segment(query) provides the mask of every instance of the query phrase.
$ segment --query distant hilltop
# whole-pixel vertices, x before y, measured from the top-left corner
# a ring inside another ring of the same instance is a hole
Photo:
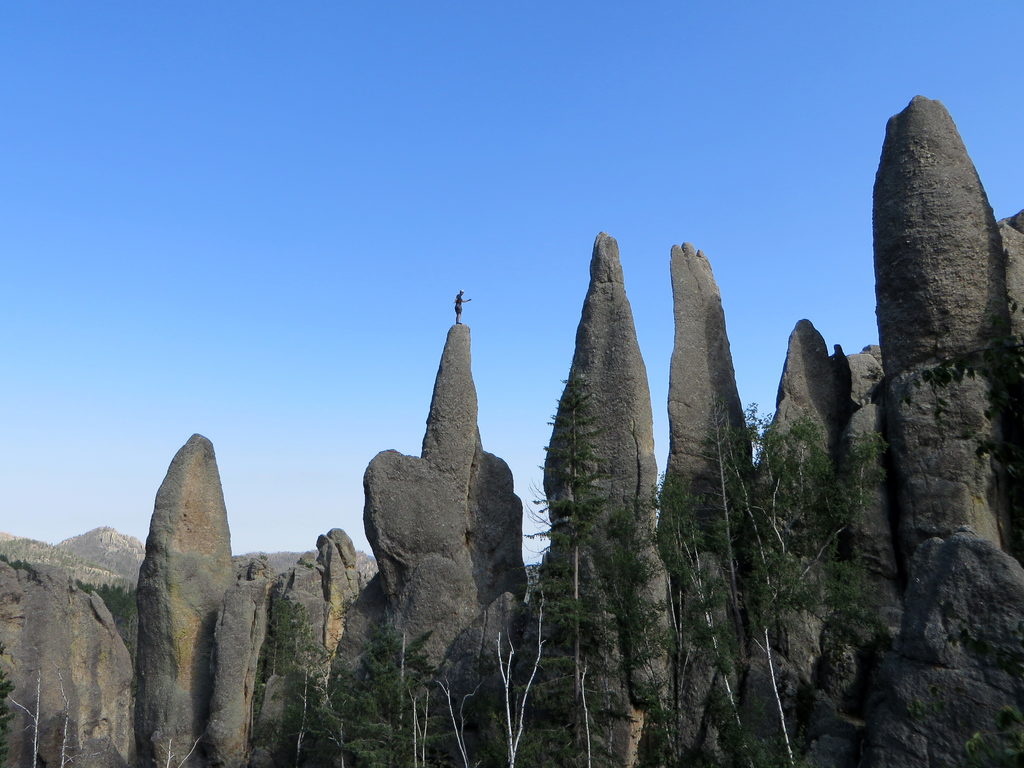
[[[98,585],[108,584],[133,588],[137,582],[138,571],[145,554],[144,544],[136,538],[119,532],[109,527],[99,527],[77,536],[66,539],[55,545],[33,539],[0,532],[0,554],[9,560],[56,566],[68,571],[76,580]]]
[[[74,579],[94,585],[115,585],[134,589],[138,579],[139,568],[145,556],[145,544],[137,538],[120,532],[111,527],[102,526],[53,544],[0,531],[0,555],[12,561],[57,566],[68,572]],[[265,557],[268,565],[274,573],[281,573],[302,560],[313,562],[316,558],[317,552],[261,552],[248,553],[232,558],[240,564],[258,557]],[[376,560],[365,553],[357,552],[357,569],[366,582],[376,574]]]

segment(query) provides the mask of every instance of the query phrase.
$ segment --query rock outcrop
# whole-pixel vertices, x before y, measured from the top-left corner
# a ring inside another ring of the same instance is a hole
[[[370,462],[364,477],[365,496],[364,525],[380,570],[354,608],[360,634],[370,628],[369,615],[385,615],[398,630],[414,638],[430,632],[425,649],[432,661],[440,661],[459,632],[471,625],[481,612],[504,592],[521,593],[526,581],[521,556],[522,507],[513,490],[512,475],[504,461],[482,450],[477,425],[477,396],[472,377],[469,327],[461,324],[450,327],[436,379],[420,457],[405,456],[395,451],[382,451]],[[349,647],[359,647],[357,638]]]
[[[214,633],[214,651],[212,661],[213,683],[205,744],[209,765],[213,768],[245,768],[248,764],[254,716],[253,707],[260,653],[267,631],[267,610],[271,585],[270,574],[261,561],[256,560],[241,570],[239,580],[225,593]]]
[[[588,400],[588,410],[600,424],[589,437],[598,476],[594,484],[605,503],[604,518],[593,525],[597,531],[606,530],[609,515],[620,510],[633,516],[639,542],[653,541],[655,514],[653,500],[657,479],[650,394],[645,365],[638,345],[631,309],[626,293],[617,242],[604,232],[595,239],[590,268],[590,282],[576,336],[575,350],[566,388],[567,393],[577,386]],[[623,765],[633,765],[647,714],[632,695],[643,683],[629,674],[603,681],[629,710],[628,717],[612,736],[611,743],[605,745]],[[562,395],[545,464],[544,485],[549,504],[569,494],[563,455],[570,440],[563,426],[573,418],[566,412],[567,399]],[[656,605],[665,599],[665,576],[655,550],[648,543],[640,554],[655,574],[637,597]],[[582,555],[583,580],[596,578],[596,553],[610,544],[597,539]],[[601,651],[612,669],[621,650],[610,645]],[[568,556],[552,543],[551,557]],[[654,674],[659,674],[657,661],[652,665]],[[552,524],[557,525],[556,513],[552,511]]]
[[[1005,257],[999,231],[981,183],[952,121],[942,104],[917,96],[904,111],[889,120],[874,190],[874,242],[878,325],[885,373],[889,383],[886,400],[888,429],[899,508],[901,557],[908,562],[919,542],[934,536],[948,536],[961,525],[969,525],[999,546],[1008,536],[994,471],[988,460],[974,455],[978,439],[992,432],[984,413],[987,404],[985,384],[973,379],[951,385],[940,396],[952,404],[941,421],[935,418],[939,395],[920,385],[923,369],[978,353],[1007,321]]]
[[[361,587],[358,557],[350,538],[343,530],[335,528],[317,538],[316,560],[303,559],[278,576],[273,591],[275,599],[282,599],[302,605],[310,627],[310,636],[323,645],[329,655],[333,655],[344,632],[347,610],[357,597]]]
[[[175,456],[158,491],[138,587],[139,636],[136,662],[137,688],[135,727],[140,766],[164,765],[169,751],[174,757],[173,764],[181,762],[206,731],[213,685],[212,656],[217,619],[225,593],[235,582],[226,512],[213,445],[204,437],[194,434]],[[185,766],[205,765],[203,744],[198,744]]]
[[[798,322],[789,339],[787,354],[777,396],[775,418],[775,424],[784,429],[802,420],[808,420],[820,429],[830,456],[835,457],[840,437],[853,411],[851,372],[849,363],[841,348],[837,344],[833,355],[829,356],[824,339],[809,320],[804,319]]]
[[[133,764],[134,743],[131,716],[132,684],[132,661],[102,598],[78,589],[69,574],[52,566],[27,566],[15,569],[0,560],[0,643],[7,649],[0,665],[15,687],[12,697],[21,707],[11,706],[15,717],[8,735],[10,766],[61,765],[61,757],[92,768],[125,768]],[[38,715],[38,753],[32,756],[36,725],[22,707]]]
[[[709,456],[708,444],[716,435],[744,427],[744,413],[738,393],[720,293],[709,262],[703,253],[688,243],[671,248],[670,265],[674,307],[675,337],[671,361],[668,404],[669,426],[669,454],[666,476],[681,478],[698,496],[720,492],[717,463]]]
[[[721,464],[737,431],[744,427],[744,414],[737,388],[719,289],[707,257],[688,243],[671,248],[670,265],[674,312],[674,344],[671,360],[668,401],[669,451],[665,481],[679,484],[678,489],[698,499],[700,517],[706,521],[720,517],[722,484]],[[712,693],[722,689],[721,672],[711,657],[696,650],[690,638],[681,638],[673,659],[676,669],[671,688],[672,708],[678,713],[674,726],[677,742],[683,749],[714,751],[715,732],[704,724]],[[729,583],[713,556],[701,554],[700,583],[727,592]],[[685,605],[700,598],[693,583],[685,579],[671,584],[672,594]],[[723,609],[715,620],[727,624],[732,620]]]
[[[870,489],[860,514],[851,524],[846,537],[845,548],[863,564],[869,584],[867,595],[882,623],[890,632],[895,633],[900,621],[901,576],[893,539],[893,521],[888,486],[884,478]],[[866,440],[877,440],[885,435],[884,378],[878,347],[871,347],[860,353],[847,356],[851,377],[851,396],[855,409],[845,427],[839,448],[839,470],[845,471],[858,460],[855,454]]]
[[[1021,674],[1024,615],[1024,570],[1016,560],[966,528],[945,540],[931,539],[919,546],[913,560],[901,631],[877,678],[877,685],[869,703],[866,744],[861,765],[867,768],[933,768],[963,764],[966,743],[972,732],[995,732],[996,713],[1007,704],[1024,709],[1024,678]]]
[[[138,577],[138,566],[134,566],[134,574],[129,577],[128,571],[112,570],[86,558],[71,549],[63,546],[63,541],[59,546],[32,539],[5,534],[0,534],[0,554],[11,561],[20,561],[36,565],[56,566],[84,583],[96,585],[114,585],[125,588],[134,588]]]
[[[999,220],[998,225],[1003,244],[1006,263],[1006,279],[1008,298],[1017,305],[1017,310],[1010,313],[1010,330],[1017,335],[1024,333],[1024,210],[1014,216]]]
[[[346,611],[360,592],[360,575],[358,569],[357,554],[351,539],[343,530],[336,528],[317,538],[318,557],[316,562],[324,571],[322,580],[324,608],[324,619],[320,641],[332,656],[344,632]]]

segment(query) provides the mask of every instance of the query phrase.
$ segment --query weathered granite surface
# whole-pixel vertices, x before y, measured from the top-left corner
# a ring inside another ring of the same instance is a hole
[[[874,189],[874,237],[877,313],[884,369],[888,382],[886,395],[887,423],[898,503],[900,557],[907,563],[920,543],[932,536],[949,536],[959,525],[968,525],[998,545],[1008,539],[1005,505],[989,460],[974,455],[978,440],[993,433],[984,415],[988,391],[980,380],[966,380],[937,393],[920,386],[923,371],[939,363],[975,354],[990,342],[1001,323],[1006,327],[1006,258],[998,228],[978,176],[954,124],[942,104],[919,96],[889,121]],[[939,397],[951,404],[942,420],[935,418]]]
[[[96,768],[124,768],[135,763],[132,718],[132,661],[102,598],[79,589],[69,574],[55,567],[39,565],[15,569],[0,560],[0,641],[6,649],[0,665],[15,687],[11,699],[22,706],[11,706],[14,716],[8,736],[10,766],[61,765],[62,746],[65,759]],[[22,707],[39,715],[39,748],[36,757],[32,756],[34,723]]]
[[[138,586],[139,637],[136,664],[137,693],[135,713],[135,732],[140,766],[164,765],[169,751],[178,765],[191,751],[186,767],[206,765],[202,737],[206,729],[213,686],[212,656],[217,619],[225,593],[234,583],[229,529],[213,444],[202,435],[193,435],[174,457],[157,495]]]
[[[744,413],[738,393],[720,293],[706,255],[688,243],[671,248],[670,266],[673,292],[675,334],[670,371],[668,406],[670,439],[667,474],[689,483],[694,494],[703,495],[721,493],[718,465],[709,454],[709,443],[714,437],[744,427]]]
[[[838,344],[833,355],[829,355],[824,339],[809,320],[804,319],[798,322],[789,339],[787,354],[776,401],[775,424],[783,429],[801,420],[808,420],[821,430],[829,454],[835,457],[840,437],[855,407],[851,397],[852,377],[849,362]]]
[[[652,413],[645,365],[638,344],[616,241],[604,232],[595,239],[590,266],[590,282],[584,303],[566,390],[578,383],[589,399],[590,414],[600,421],[590,438],[598,476],[594,485],[605,501],[604,520],[594,524],[597,531],[607,530],[607,519],[616,511],[632,515],[641,554],[653,575],[637,597],[654,605],[664,601],[667,580],[653,543],[655,523],[654,495],[658,477],[654,451]],[[607,686],[628,710],[605,747],[624,765],[634,765],[648,714],[635,692],[664,674],[664,661],[656,660],[645,669],[629,674],[612,673],[598,685]],[[544,487],[549,503],[567,495],[566,474],[562,465],[565,444],[566,398],[562,395],[545,464]],[[597,536],[581,555],[584,582],[600,579],[598,554],[616,543]],[[609,641],[602,650],[607,668],[614,670],[621,659],[621,649]],[[550,557],[567,557],[553,542]],[[557,513],[552,509],[552,524],[558,524]]]
[[[861,765],[867,768],[933,768],[963,764],[965,743],[977,731],[994,731],[997,711],[1008,704],[1024,709],[1024,678],[1019,674],[1024,657],[1024,570],[1016,560],[966,528],[945,540],[931,539],[919,546],[913,559],[900,634],[876,678],[867,713],[867,736]]]
[[[212,663],[214,681],[210,706],[210,715],[205,741],[210,766],[214,768],[244,768],[248,763],[254,716],[253,703],[260,652],[266,635],[268,600],[272,583],[269,571],[256,562],[225,594],[216,625]]]
[[[371,627],[365,615],[385,615],[397,629],[415,638],[431,632],[425,649],[433,660],[439,661],[458,634],[504,591],[521,593],[526,581],[521,556],[522,506],[513,491],[511,474],[504,461],[482,450],[477,425],[477,399],[471,371],[470,328],[463,324],[450,327],[436,379],[420,458],[385,450],[372,460],[364,476],[366,532],[380,571],[354,606],[353,621],[360,633],[345,648],[357,648],[361,634]]]

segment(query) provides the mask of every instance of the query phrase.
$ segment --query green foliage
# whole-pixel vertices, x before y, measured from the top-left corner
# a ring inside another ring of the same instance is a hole
[[[614,630],[619,657],[619,667],[629,681],[631,701],[647,711],[658,705],[662,693],[658,664],[664,655],[667,643],[661,620],[665,606],[661,595],[650,595],[651,584],[655,583],[656,565],[647,554],[655,550],[654,534],[642,522],[647,515],[645,510],[614,510],[608,515],[604,543],[597,551],[597,569],[600,576],[604,607],[610,616]]]
[[[407,766],[435,764],[435,746],[441,733],[441,721],[430,713],[431,687],[435,671],[423,650],[429,634],[409,641],[391,626],[383,625],[370,637],[358,669],[339,668],[332,677],[327,699],[318,717],[317,733],[321,749],[333,750],[342,749],[358,768],[403,768]],[[419,755],[426,753],[427,763],[419,757],[410,760],[415,744]],[[440,710],[436,704],[432,707],[439,716]]]
[[[587,672],[593,680],[603,659],[600,650],[607,645],[608,627],[592,559],[595,526],[607,510],[607,500],[598,482],[602,477],[594,445],[600,430],[584,378],[570,375],[551,423],[553,430],[545,468],[546,510],[551,524],[547,532],[550,546],[539,574],[538,591],[544,600],[549,654],[544,663],[544,675],[536,688],[535,703],[555,729],[545,733],[548,737],[544,749],[567,758],[573,753],[580,755],[586,747],[589,718],[585,705]]]
[[[585,379],[573,374],[566,383],[557,411],[545,469],[546,506],[551,524],[548,533],[550,548],[540,571],[537,589],[545,601],[546,653],[533,695],[535,712],[519,764],[530,765],[533,758],[568,765],[610,765],[611,730],[623,721],[630,705],[652,710],[660,700],[660,681],[656,666],[666,642],[660,629],[661,596],[649,594],[655,567],[646,553],[653,551],[653,533],[644,522],[653,516],[654,501],[638,500],[636,508],[617,509],[609,501],[603,487],[604,472],[595,452],[601,429]]]
[[[25,561],[11,558],[7,555],[0,553],[0,560],[6,563],[16,570],[32,570],[31,564]]]
[[[991,768],[998,766],[1009,768],[1024,768],[1024,714],[1017,707],[1008,705],[998,711],[995,721],[996,730],[985,732],[981,731],[974,733],[965,745],[968,768]]]
[[[862,441],[851,454],[853,466],[840,473],[827,453],[825,437],[818,426],[809,421],[800,421],[781,429],[751,414],[748,428],[754,440],[755,467],[736,494],[735,504],[741,514],[739,550],[747,571],[744,594],[751,625],[771,626],[778,617],[794,611],[811,611],[829,620],[840,606],[827,599],[838,572],[831,568],[840,561],[840,535],[860,514],[869,490],[882,478],[877,459],[881,445],[875,437]]]
[[[7,703],[8,698],[14,689],[13,683],[8,678],[4,670],[4,666],[0,662],[0,765],[6,764],[8,750],[8,743],[7,739],[11,720],[13,715]],[[6,651],[4,645],[0,642],[0,661],[2,661]]]
[[[718,489],[697,496],[681,478],[665,478],[659,496],[658,550],[669,576],[672,677],[667,741],[673,741],[672,758],[681,765],[774,766],[791,764],[781,732],[777,741],[754,737],[741,710],[735,688],[752,661],[748,654],[765,654],[765,638],[779,637],[788,622],[812,614],[824,622],[824,638],[837,648],[866,641],[873,618],[866,606],[862,565],[842,551],[843,533],[854,522],[882,477],[878,459],[883,444],[877,436],[863,438],[845,453],[843,465],[838,468],[828,453],[825,437],[813,422],[802,421],[780,427],[749,410],[745,430],[730,430],[724,423],[724,410],[708,441],[706,454],[721,480]],[[718,734],[717,748],[680,743],[688,690],[710,674],[712,679],[707,721]],[[762,720],[778,720],[774,713],[764,712]]]
[[[602,477],[594,444],[600,431],[597,417],[593,412],[592,397],[583,378],[573,375],[567,382],[551,425],[553,430],[551,443],[546,448],[545,488],[548,498],[544,500],[551,525],[549,533],[552,549],[568,551],[590,539],[594,526],[607,506],[607,499],[600,489],[599,481]]]
[[[256,734],[256,743],[272,755],[276,764],[302,766],[349,765],[358,768],[402,768],[432,764],[421,761],[422,756],[432,760],[435,744],[442,731],[431,711],[441,714],[430,690],[434,672],[423,649],[427,635],[408,643],[392,626],[382,626],[371,636],[358,666],[352,670],[331,657],[314,637],[305,608],[299,602],[278,598],[272,600],[267,639],[261,652],[254,711],[261,711],[271,679],[280,700],[266,705],[280,708],[280,714]],[[414,728],[419,758],[413,761]],[[426,730],[426,744],[420,736]]]
[[[310,719],[326,685],[328,662],[326,651],[314,636],[305,607],[299,602],[275,596],[270,602],[267,636],[261,650],[254,693],[254,712],[260,712],[266,703],[281,714],[266,721],[255,731],[255,743],[273,754],[278,762],[300,765],[305,755],[310,729]],[[271,683],[277,702],[265,702]]]

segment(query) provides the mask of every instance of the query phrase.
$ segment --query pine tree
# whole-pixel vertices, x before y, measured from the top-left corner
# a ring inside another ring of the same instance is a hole
[[[601,475],[594,443],[599,430],[590,395],[581,376],[569,376],[552,421],[552,439],[546,450],[543,504],[548,516],[548,548],[539,571],[534,601],[543,600],[545,645],[541,671],[534,693],[534,716],[522,754],[524,765],[539,760],[567,766],[587,765],[593,761],[596,695],[586,687],[599,677],[601,660],[599,652],[607,633],[592,556],[595,525],[606,512],[607,501],[600,487]]]
[[[441,727],[435,723],[435,715],[440,713],[438,705],[431,703],[435,670],[423,649],[429,635],[409,640],[392,626],[382,625],[371,635],[357,669],[337,668],[333,674],[325,707],[317,715],[320,748],[335,752],[342,751],[360,768],[398,768],[433,765],[436,740],[441,734]]]
[[[610,750],[623,748],[632,707],[647,712],[660,697],[655,682],[661,677],[657,662],[664,649],[658,628],[661,606],[649,598],[653,566],[646,553],[653,551],[652,532],[641,528],[641,506],[653,510],[654,498],[636,500],[636,508],[615,508],[604,491],[605,474],[596,450],[600,434],[600,414],[596,413],[585,379],[571,374],[559,402],[545,465],[545,501],[550,523],[548,552],[540,572],[538,589],[544,598],[548,641],[535,701],[544,721],[556,724],[547,734],[545,748],[550,760],[557,750],[563,765],[613,765],[617,760]]]

